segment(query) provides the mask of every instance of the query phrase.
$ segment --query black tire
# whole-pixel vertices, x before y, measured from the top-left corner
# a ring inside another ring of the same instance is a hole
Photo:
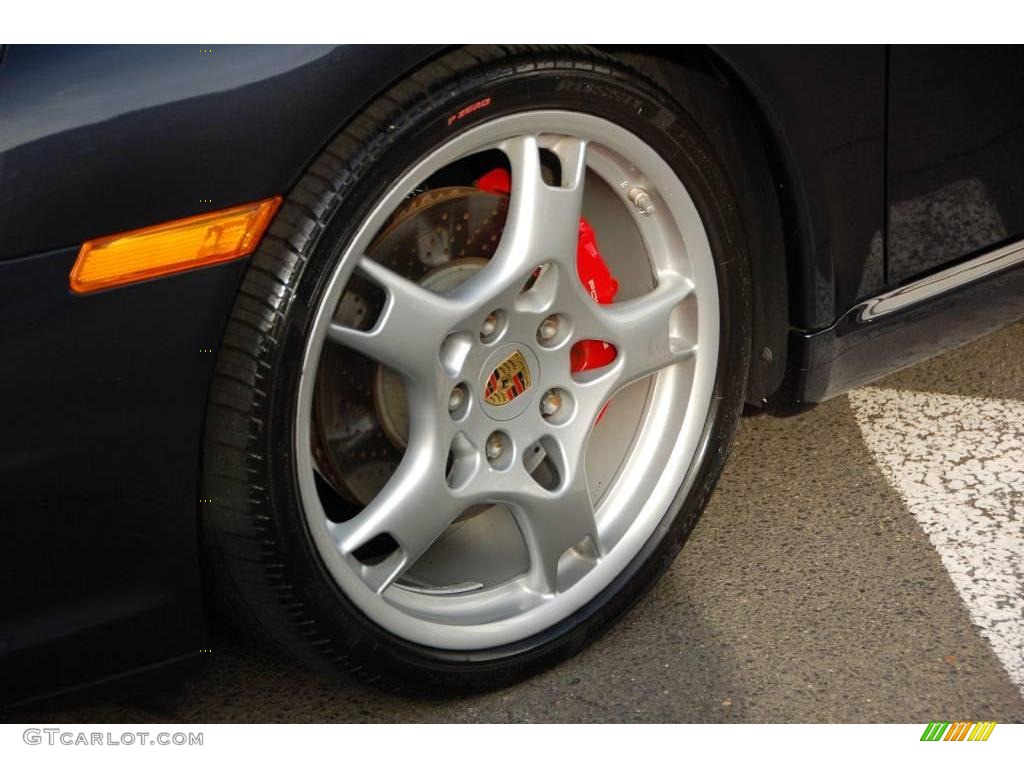
[[[202,532],[212,585],[229,612],[262,640],[317,668],[352,673],[363,680],[412,692],[469,691],[506,685],[576,654],[628,610],[668,567],[695,525],[722,468],[742,406],[750,353],[751,321],[749,264],[741,214],[732,185],[710,143],[686,109],[633,71],[598,52],[584,49],[473,47],[452,52],[418,70],[368,106],[320,155],[289,195],[249,266],[219,351],[206,424],[203,491]],[[484,651],[450,652],[412,644],[371,623],[345,596],[327,572],[310,537],[298,497],[293,454],[293,430],[299,366],[316,307],[342,248],[390,183],[425,152],[452,136],[496,115],[547,107],[577,110],[603,116],[631,130],[662,154],[686,185],[705,224],[715,258],[721,308],[720,353],[712,403],[696,457],[667,515],[636,557],[598,597],[564,621],[524,641]],[[449,125],[448,116],[487,97],[491,104]]]

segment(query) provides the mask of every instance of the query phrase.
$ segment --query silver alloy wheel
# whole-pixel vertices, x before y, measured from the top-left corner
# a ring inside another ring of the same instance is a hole
[[[524,639],[556,624],[589,602],[629,564],[670,509],[692,464],[709,410],[718,359],[719,327],[718,288],[708,238],[692,199],[670,166],[638,136],[604,119],[577,112],[535,111],[497,118],[455,137],[419,161],[383,196],[344,251],[321,301],[304,355],[296,414],[296,460],[300,494],[310,533],[324,564],[346,596],[383,629],[412,642],[453,651],[490,648]],[[408,444],[394,475],[362,512],[343,524],[328,519],[316,489],[311,443],[312,401],[321,349],[337,342],[400,373],[410,409]],[[365,256],[372,239],[403,200],[432,174],[462,158],[489,149],[502,150],[511,165],[512,187],[504,231],[491,261],[451,292],[442,296],[400,276]],[[400,580],[464,511],[482,505],[502,505],[512,512],[528,554],[528,568],[504,582],[443,590],[417,590]],[[591,182],[605,185],[635,222],[643,253],[632,254],[630,269],[650,277],[652,290],[610,305],[595,304],[576,275],[576,243],[585,190]],[[640,404],[632,427],[613,436],[623,446],[621,462],[598,489],[587,477],[596,450],[587,443],[599,414],[612,396],[627,389]],[[333,321],[335,309],[354,269],[386,293],[385,308],[370,332],[358,331]],[[484,390],[493,368],[517,353],[529,368],[531,383],[506,411],[484,403]],[[568,369],[568,348],[579,339],[606,340],[618,350],[614,362],[603,368],[573,376]],[[557,469],[557,484],[540,486],[529,470],[527,448],[542,445]],[[392,537],[399,547],[381,562],[363,563],[352,554],[382,533]],[[541,148],[554,153],[561,166],[561,187],[551,187],[542,179]],[[550,344],[539,327],[553,313],[564,319],[565,333]],[[551,389],[560,393],[560,419],[544,418],[541,399]],[[496,309],[504,319],[497,333],[482,339],[481,328]],[[469,393],[455,413],[449,409],[453,389],[461,384]],[[539,267],[544,268],[530,292],[522,288]],[[644,206],[636,205],[637,188],[649,194]],[[503,444],[489,452],[490,438]]]

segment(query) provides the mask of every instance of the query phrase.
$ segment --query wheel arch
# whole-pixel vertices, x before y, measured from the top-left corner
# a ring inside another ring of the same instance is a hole
[[[790,329],[814,327],[811,314],[820,285],[815,289],[812,278],[831,277],[831,269],[818,269],[815,265],[807,200],[784,131],[773,118],[771,108],[752,82],[726,52],[707,46],[601,46],[602,52],[633,68],[662,87],[690,110],[703,126],[716,125],[724,129],[707,135],[728,167],[726,171],[736,185],[736,194],[742,202],[753,277],[753,341],[746,402],[754,406],[785,409],[785,402]],[[453,45],[421,50],[421,56],[407,75],[460,48]],[[379,82],[362,103],[370,103],[403,76],[393,72]],[[309,155],[315,158],[323,147],[317,145]]]
[[[702,126],[717,125],[724,129],[707,135],[726,165],[743,208],[753,279],[753,340],[746,401],[754,406],[785,409],[789,340],[790,329],[814,327],[811,314],[820,285],[816,289],[810,276],[831,276],[831,269],[816,269],[807,201],[784,132],[772,116],[772,110],[753,83],[728,54],[709,46],[601,46],[601,51],[647,76],[688,108]],[[425,50],[407,75],[460,48],[452,45]],[[381,80],[363,103],[370,103],[404,75],[393,74]],[[323,147],[317,146],[310,156],[315,158]]]

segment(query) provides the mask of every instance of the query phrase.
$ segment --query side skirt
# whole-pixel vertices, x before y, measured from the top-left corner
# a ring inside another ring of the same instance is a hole
[[[769,406],[778,414],[793,413],[997,330],[1024,318],[1024,239],[987,252],[861,302],[849,310],[833,326],[813,333],[795,331],[790,335],[789,367],[785,383]]]

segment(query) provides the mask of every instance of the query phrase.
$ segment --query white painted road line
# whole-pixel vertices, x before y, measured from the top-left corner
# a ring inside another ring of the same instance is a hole
[[[1016,686],[1024,696],[1024,403],[1011,400],[985,399],[924,392],[866,388],[851,392],[849,398],[867,446],[936,549],[975,625],[990,644]]]

